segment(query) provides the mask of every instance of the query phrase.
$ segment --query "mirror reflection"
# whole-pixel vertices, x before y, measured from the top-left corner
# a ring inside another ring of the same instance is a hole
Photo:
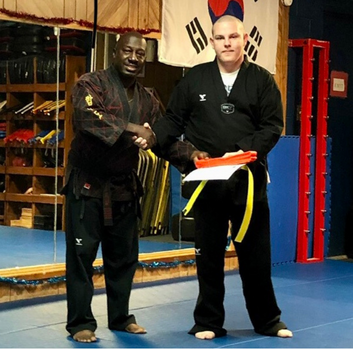
[[[65,198],[58,194],[63,186],[68,153],[73,134],[71,119],[72,110],[71,90],[78,77],[87,71],[107,68],[111,64],[116,38],[116,34],[98,33],[94,52],[91,48],[92,32],[7,21],[0,21],[0,224],[1,244],[0,269],[56,263],[63,263],[65,259]],[[138,174],[145,192],[141,200],[143,215],[139,223],[140,253],[147,253],[193,247],[193,218],[181,219],[181,210],[187,202],[181,196],[180,174],[165,161],[157,158],[152,152],[140,150]],[[171,91],[183,74],[183,69],[160,64],[157,59],[158,40],[147,39],[147,57],[145,67],[138,79],[160,102],[162,111],[167,104]]]

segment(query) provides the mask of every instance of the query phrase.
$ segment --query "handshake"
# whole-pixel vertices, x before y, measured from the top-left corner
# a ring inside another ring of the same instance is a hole
[[[157,139],[155,134],[148,123],[144,123],[144,126],[132,124],[128,124],[127,130],[133,133],[132,139],[135,145],[144,150],[147,150],[153,147],[157,144]],[[190,160],[196,164],[196,162],[202,159],[209,159],[210,155],[206,152],[196,150],[191,153]]]
[[[155,133],[153,131],[148,123],[144,123],[144,125],[143,126],[139,125],[135,125],[133,126],[133,130],[128,130],[134,133],[134,135],[131,140],[133,140],[135,145],[144,150],[150,149],[151,148],[156,145],[157,141]]]

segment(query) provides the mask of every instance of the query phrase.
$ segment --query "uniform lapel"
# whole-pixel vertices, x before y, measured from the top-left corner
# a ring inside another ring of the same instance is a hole
[[[221,104],[227,101],[227,93],[224,86],[223,82],[217,63],[216,59],[215,59],[212,65],[212,76],[213,84],[215,91],[215,96],[216,94],[218,102]]]
[[[135,82],[134,91],[133,101],[131,107],[130,113],[129,114],[129,118],[130,122],[137,124],[139,124],[139,115],[138,111],[139,103],[139,96],[137,82]]]
[[[130,120],[130,116],[131,112],[130,111],[130,107],[127,96],[125,92],[125,89],[122,82],[121,81],[118,73],[112,64],[109,69],[109,72],[118,89],[119,97],[121,102],[124,115]]]
[[[249,63],[246,55],[244,58],[244,61],[240,67],[240,69],[238,73],[238,75],[234,83],[231,91],[228,97],[228,99],[229,101],[236,100],[237,89],[237,85],[239,85],[243,79],[247,66],[248,68]]]

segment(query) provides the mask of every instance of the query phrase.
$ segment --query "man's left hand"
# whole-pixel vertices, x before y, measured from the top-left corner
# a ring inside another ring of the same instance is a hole
[[[194,151],[191,156],[190,158],[196,165],[196,161],[202,159],[206,159],[210,158],[210,156],[207,152],[201,151],[197,151],[199,150],[195,151]]]

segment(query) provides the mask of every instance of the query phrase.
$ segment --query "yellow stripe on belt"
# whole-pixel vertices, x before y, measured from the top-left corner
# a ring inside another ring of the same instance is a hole
[[[234,241],[240,243],[243,239],[247,231],[251,218],[253,209],[254,187],[253,175],[251,171],[248,166],[244,165],[240,169],[248,171],[248,190],[247,195],[246,206],[244,215],[243,220]],[[195,190],[182,212],[185,216],[189,213],[193,206],[197,198],[205,186],[208,181],[203,179]]]

